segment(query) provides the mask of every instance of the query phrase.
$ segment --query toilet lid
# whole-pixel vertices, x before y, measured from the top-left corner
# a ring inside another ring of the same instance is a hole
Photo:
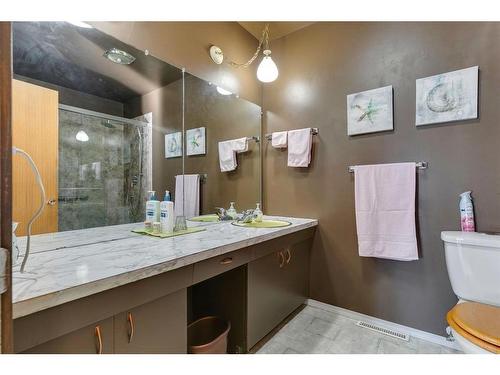
[[[457,332],[477,345],[495,353],[500,353],[500,307],[496,307],[489,305],[473,302],[467,302],[456,305],[448,314],[447,317],[448,322]]]

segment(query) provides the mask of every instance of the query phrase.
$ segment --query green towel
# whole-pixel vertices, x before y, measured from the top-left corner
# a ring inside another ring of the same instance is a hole
[[[143,228],[139,229],[133,229],[132,232],[140,234],[144,234],[156,237],[162,238],[166,238],[178,236],[193,233],[204,231],[206,230],[205,228],[201,227],[192,227],[185,230],[178,231],[167,233],[162,233],[154,234],[151,229],[150,231]]]

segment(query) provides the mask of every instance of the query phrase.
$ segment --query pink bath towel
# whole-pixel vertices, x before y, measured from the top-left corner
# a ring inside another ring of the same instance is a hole
[[[391,164],[355,166],[355,205],[359,255],[365,257],[374,257],[405,261],[418,260],[418,254],[416,237],[415,216],[416,163],[399,163]]]
[[[312,137],[311,128],[303,128],[305,129],[292,130],[287,132],[288,138],[288,167],[308,167],[311,161],[312,143]]]

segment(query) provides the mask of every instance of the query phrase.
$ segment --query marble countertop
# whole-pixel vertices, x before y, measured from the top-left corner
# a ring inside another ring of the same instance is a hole
[[[39,235],[33,236],[31,242],[31,254],[24,273],[19,273],[20,265],[13,266],[13,316],[17,318],[106,290],[149,277],[220,255],[318,225],[318,220],[308,219],[266,216],[266,218],[289,220],[293,225],[281,228],[247,228],[234,226],[230,223],[198,223],[188,222],[189,227],[203,225],[207,230],[186,235],[163,239],[132,233],[133,228],[141,227],[143,223],[129,224]],[[24,251],[25,238],[19,238],[20,251]]]

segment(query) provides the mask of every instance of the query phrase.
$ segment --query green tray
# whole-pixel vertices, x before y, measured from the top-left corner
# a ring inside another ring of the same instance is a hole
[[[213,214],[209,214],[207,215],[203,215],[194,217],[187,219],[188,221],[199,222],[219,222],[220,220],[218,216]]]
[[[234,221],[232,224],[236,226],[254,228],[276,228],[285,227],[291,225],[291,223],[287,221],[277,220],[263,220],[260,222],[254,222],[246,223]]]
[[[184,235],[198,232],[205,231],[206,229],[202,227],[193,227],[185,230],[168,233],[162,233],[156,234],[152,233],[152,229],[151,231],[144,229],[133,229],[132,232],[140,234],[143,234],[152,236],[160,238],[167,238]]]

